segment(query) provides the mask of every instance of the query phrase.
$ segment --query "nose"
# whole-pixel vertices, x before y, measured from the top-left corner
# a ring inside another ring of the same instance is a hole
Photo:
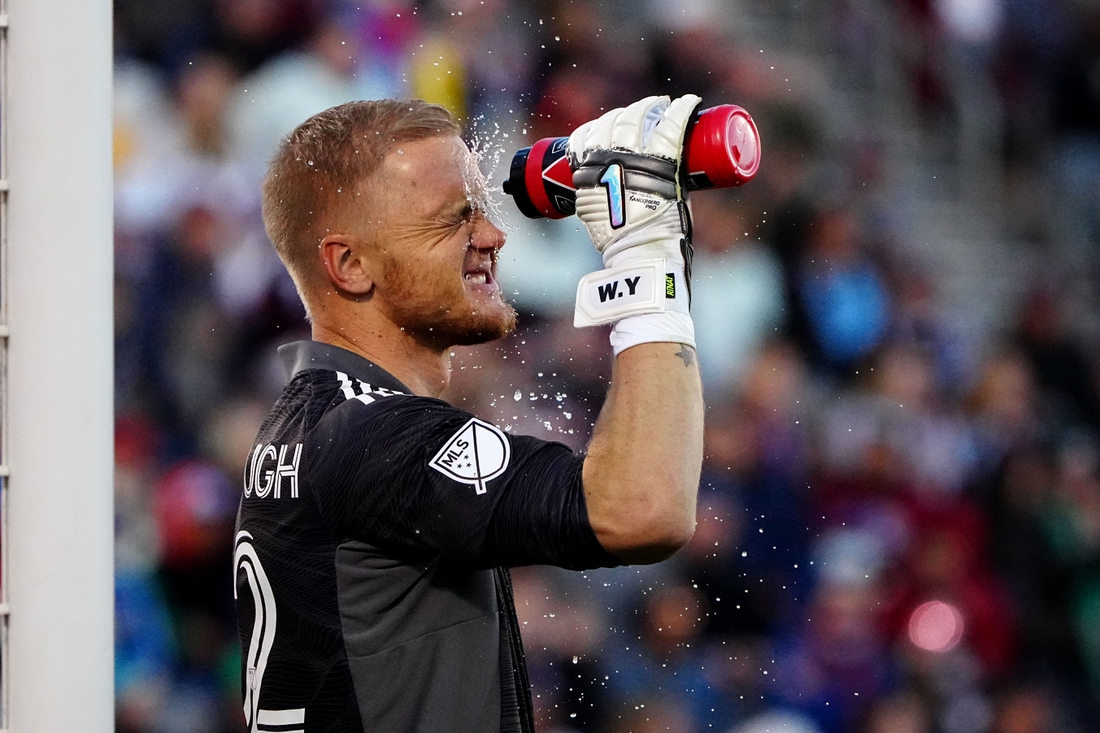
[[[504,232],[485,216],[481,215],[475,218],[471,240],[471,247],[480,250],[499,250],[504,246],[506,239]]]

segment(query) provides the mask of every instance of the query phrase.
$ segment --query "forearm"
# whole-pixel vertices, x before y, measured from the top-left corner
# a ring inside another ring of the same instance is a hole
[[[624,562],[655,562],[672,554],[689,540],[694,530],[696,496],[701,465],[703,409],[700,381],[694,353],[694,330],[690,315],[690,213],[681,187],[684,138],[700,97],[687,94],[675,100],[654,96],[609,112],[573,131],[567,146],[577,193],[576,212],[603,258],[605,269],[587,275],[579,282],[574,325],[589,326],[615,322],[610,341],[617,356],[609,397],[596,426],[582,474],[590,524],[603,548]]]
[[[655,562],[669,556],[689,540],[694,529],[697,490],[702,460],[703,402],[697,361],[693,348],[676,343],[646,343],[624,350],[616,359],[610,393],[595,427],[583,471],[583,480],[589,520],[603,548],[625,562]]]

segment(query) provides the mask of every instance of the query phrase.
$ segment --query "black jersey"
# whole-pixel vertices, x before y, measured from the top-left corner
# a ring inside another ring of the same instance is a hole
[[[234,562],[245,718],[248,730],[286,733],[533,732],[532,707],[507,566],[550,564],[577,570],[617,564],[600,545],[589,525],[581,481],[582,459],[560,444],[506,433],[442,401],[413,395],[391,375],[354,353],[317,342],[301,342],[280,348],[292,378],[263,424],[247,463],[237,523]]]

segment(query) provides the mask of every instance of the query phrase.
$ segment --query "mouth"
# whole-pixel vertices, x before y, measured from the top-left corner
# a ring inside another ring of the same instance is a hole
[[[472,266],[464,269],[463,276],[464,281],[477,292],[482,292],[490,294],[499,293],[499,285],[494,276],[491,267],[487,266]]]

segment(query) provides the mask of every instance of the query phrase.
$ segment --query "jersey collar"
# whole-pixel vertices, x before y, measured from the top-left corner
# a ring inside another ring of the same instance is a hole
[[[279,346],[278,351],[291,379],[300,372],[310,369],[320,369],[337,372],[342,372],[350,376],[367,382],[376,387],[384,387],[396,392],[411,394],[411,390],[390,374],[367,359],[351,351],[332,345],[316,341],[299,341]]]

